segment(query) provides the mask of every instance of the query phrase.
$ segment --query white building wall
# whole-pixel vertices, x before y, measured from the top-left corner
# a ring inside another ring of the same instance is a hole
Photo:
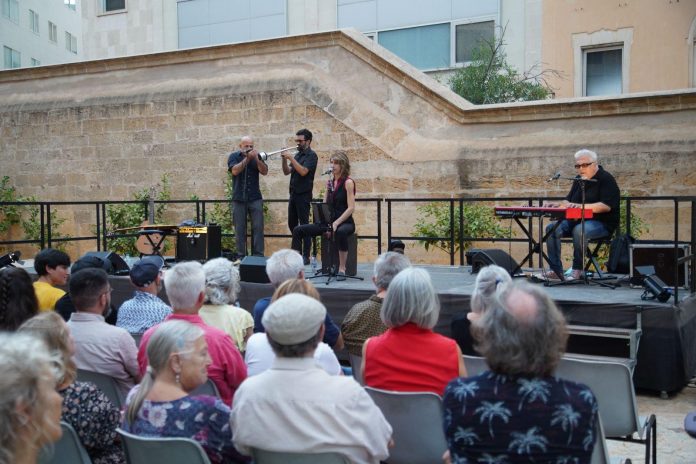
[[[0,50],[4,45],[21,53],[21,67],[31,67],[31,58],[39,60],[41,65],[48,65],[83,60],[82,24],[80,14],[80,2],[78,2],[74,11],[64,4],[64,0],[19,0],[18,25],[0,14]],[[65,44],[65,31],[77,37],[77,54],[67,51]],[[29,10],[35,11],[39,16],[39,34],[34,33],[30,27],[30,17]],[[49,21],[55,24],[57,29],[57,42],[49,41]],[[0,63],[0,69],[4,69],[4,59]]]

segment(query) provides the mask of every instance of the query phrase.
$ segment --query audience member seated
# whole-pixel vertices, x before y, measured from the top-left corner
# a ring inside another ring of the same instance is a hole
[[[87,255],[80,258],[73,263],[70,269],[71,275],[83,269],[91,268],[102,269],[108,274],[113,272],[113,266],[108,259],[103,259],[97,256],[91,255]],[[75,312],[75,308],[73,304],[69,292],[64,295],[56,302],[55,309],[63,318],[66,322],[70,320],[71,315]],[[110,313],[105,317],[105,321],[109,324],[116,325],[117,317],[117,311],[112,305],[110,309]]]
[[[161,256],[153,255],[143,257],[133,265],[130,271],[130,280],[136,289],[132,298],[123,302],[120,307],[116,325],[126,330],[132,334],[141,334],[151,327],[162,322],[171,312],[171,308],[157,296],[162,287],[162,268],[165,262]]]
[[[55,389],[56,379],[54,367],[59,360],[51,355],[43,342],[35,337],[25,334],[0,332],[0,365],[3,371],[0,380],[0,464],[35,464],[41,448],[60,439],[62,432],[60,425],[61,403],[62,399]]]
[[[250,377],[242,384],[237,392],[231,418],[234,443],[238,450],[249,456],[254,448],[280,452],[303,453],[340,453],[355,463],[377,463],[387,458],[392,430],[379,409],[361,386],[351,378],[343,376],[331,376],[316,365],[312,355],[323,335],[326,309],[320,302],[306,295],[289,294],[273,302],[264,313],[263,322],[270,343],[276,355],[272,368],[256,376]]]
[[[249,340],[245,357],[249,376],[256,375],[270,368],[275,360],[275,355],[267,337],[267,333],[255,333]],[[316,289],[310,282],[303,279],[291,279],[282,283],[275,291],[271,301],[275,301],[281,297],[293,293],[297,293],[306,295],[318,301],[321,301],[319,293]],[[342,375],[343,373],[339,362],[333,350],[324,342],[320,342],[317,347],[314,353],[314,358],[318,366],[331,375]]]
[[[206,324],[221,329],[231,336],[240,352],[245,352],[247,340],[253,332],[253,318],[250,312],[235,305],[237,301],[238,294],[241,288],[239,272],[233,264],[226,258],[216,258],[205,263],[203,267],[206,280],[206,301],[199,313]]]
[[[440,309],[439,301],[428,272],[423,269],[410,267],[400,272],[391,282],[381,309],[381,317],[388,329],[384,334],[370,338],[363,345],[363,372],[365,385],[385,390],[413,392],[431,392],[442,395],[447,384],[459,375],[466,376],[461,351],[454,340],[435,333],[432,329],[438,321]]]
[[[67,254],[59,250],[48,248],[41,251],[35,256],[34,263],[34,267],[39,277],[33,284],[38,301],[40,311],[54,310],[56,303],[66,292],[56,287],[67,284],[69,273],[70,259]]]
[[[32,283],[31,276],[23,269],[9,266],[0,270],[0,330],[9,331],[14,331],[25,321],[38,314],[38,301]]]
[[[102,269],[88,268],[79,271],[71,276],[69,290],[76,312],[72,314],[68,324],[76,346],[75,361],[77,368],[107,375],[115,379],[124,395],[140,380],[137,362],[137,349],[134,339],[126,330],[107,324],[104,319],[110,309],[111,289],[106,272]]]
[[[158,325],[152,334],[147,349],[148,366],[142,382],[132,390],[127,399],[126,412],[122,427],[126,431],[136,435],[152,437],[180,437],[189,438],[199,442],[212,463],[247,461],[234,448],[229,424],[230,410],[220,399],[205,395],[190,396],[191,392],[208,380],[206,370],[211,364],[203,328],[184,321],[172,320]]]
[[[574,462],[589,463],[596,437],[594,427],[597,411],[597,403],[590,389],[583,385],[553,377],[552,373],[564,352],[567,335],[564,317],[543,289],[523,284],[511,283],[499,292],[493,303],[480,319],[472,323],[472,330],[479,351],[485,358],[491,370],[474,377],[454,379],[447,387],[444,398],[444,427],[452,462],[480,462],[495,457],[496,462],[517,463],[540,462]]]
[[[231,405],[233,396],[240,383],[246,378],[246,366],[242,357],[230,336],[221,330],[205,324],[203,320],[198,313],[203,304],[205,297],[205,276],[202,265],[197,262],[182,262],[169,269],[164,276],[164,283],[167,295],[173,310],[172,314],[166,317],[166,321],[175,320],[182,320],[198,326],[203,330],[208,349],[212,362],[207,369],[207,375],[216,385],[225,404]],[[147,330],[142,337],[138,353],[138,362],[141,373],[145,374],[148,363],[147,350],[149,339],[158,326]]]
[[[297,251],[290,249],[282,249],[275,252],[268,260],[266,264],[266,272],[273,287],[276,288],[285,281],[291,279],[305,279],[303,258]],[[325,324],[325,333],[323,341],[337,351],[343,349],[344,343],[340,331],[327,312]],[[264,328],[262,322],[262,317],[265,310],[271,302],[271,297],[258,299],[253,309],[254,327],[254,333],[264,332]]]
[[[465,355],[480,356],[478,352],[474,349],[474,341],[470,330],[471,322],[479,318],[490,306],[495,299],[496,291],[500,291],[506,285],[510,283],[512,279],[508,271],[500,266],[494,265],[489,265],[481,269],[477,275],[472,296],[470,302],[470,311],[466,313],[455,316],[452,321],[451,326],[452,337],[456,340],[460,348]]]
[[[116,442],[117,436],[116,430],[120,421],[120,412],[104,394],[93,383],[75,382],[77,371],[73,358],[74,346],[68,327],[61,317],[56,312],[45,312],[25,322],[20,328],[20,332],[31,334],[43,340],[51,352],[61,356],[61,374],[58,380],[57,389],[63,399],[61,419],[73,427],[94,464],[117,464],[126,462],[120,445]]]
[[[366,339],[384,333],[387,329],[380,317],[380,313],[384,297],[393,278],[401,271],[410,266],[410,261],[402,254],[390,251],[379,256],[375,262],[372,280],[376,288],[376,293],[367,300],[355,304],[348,312],[342,322],[341,331],[346,347],[349,353],[356,356],[362,356],[362,347]]]

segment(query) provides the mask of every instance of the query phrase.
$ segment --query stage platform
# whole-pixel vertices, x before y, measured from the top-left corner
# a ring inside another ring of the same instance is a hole
[[[696,373],[696,295],[686,296],[686,291],[680,292],[685,298],[676,306],[670,302],[641,301],[642,289],[634,289],[625,284],[615,289],[581,285],[546,287],[549,293],[563,311],[570,324],[589,325],[630,329],[636,327],[637,313],[641,313],[642,336],[640,340],[634,379],[637,388],[660,392],[673,392],[682,389]],[[451,336],[450,328],[452,319],[469,311],[469,302],[476,276],[471,274],[469,267],[437,266],[421,266],[430,272],[441,301],[441,315],[435,330],[443,335]],[[375,291],[371,280],[372,264],[359,264],[357,276],[364,277],[363,281],[349,279],[341,282],[331,281],[329,285],[325,285],[326,278],[313,279],[334,321],[339,325],[347,312],[355,303],[367,299]],[[260,298],[272,295],[272,285],[243,282],[239,299],[241,307],[251,311],[256,301]],[[116,305],[131,296],[132,288],[127,277],[113,277],[114,289],[113,300]],[[312,271],[308,265],[306,271],[308,276]]]

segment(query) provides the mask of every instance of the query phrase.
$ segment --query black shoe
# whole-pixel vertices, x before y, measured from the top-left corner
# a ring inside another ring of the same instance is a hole
[[[346,274],[343,272],[338,272],[337,277],[336,275],[336,280],[339,281],[345,281],[346,279]]]
[[[308,257],[303,257],[303,262],[305,266],[310,264],[310,258]]]

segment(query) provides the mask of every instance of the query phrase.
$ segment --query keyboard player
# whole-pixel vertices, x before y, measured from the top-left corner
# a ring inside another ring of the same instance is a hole
[[[545,275],[552,280],[563,280],[563,265],[561,261],[561,237],[573,237],[573,255],[571,279],[578,279],[583,277],[583,250],[587,248],[587,240],[611,236],[619,223],[620,190],[613,176],[598,164],[598,158],[595,152],[585,149],[580,149],[574,156],[575,162],[574,166],[577,173],[576,178],[592,179],[592,182],[585,182],[585,209],[593,211],[593,219],[585,219],[585,244],[581,244],[581,220],[561,219],[559,225],[546,241],[551,271]],[[570,208],[581,207],[582,199],[581,182],[575,181],[564,201],[559,203],[549,202],[544,206]],[[547,231],[551,230],[555,224],[551,223],[547,227]]]

